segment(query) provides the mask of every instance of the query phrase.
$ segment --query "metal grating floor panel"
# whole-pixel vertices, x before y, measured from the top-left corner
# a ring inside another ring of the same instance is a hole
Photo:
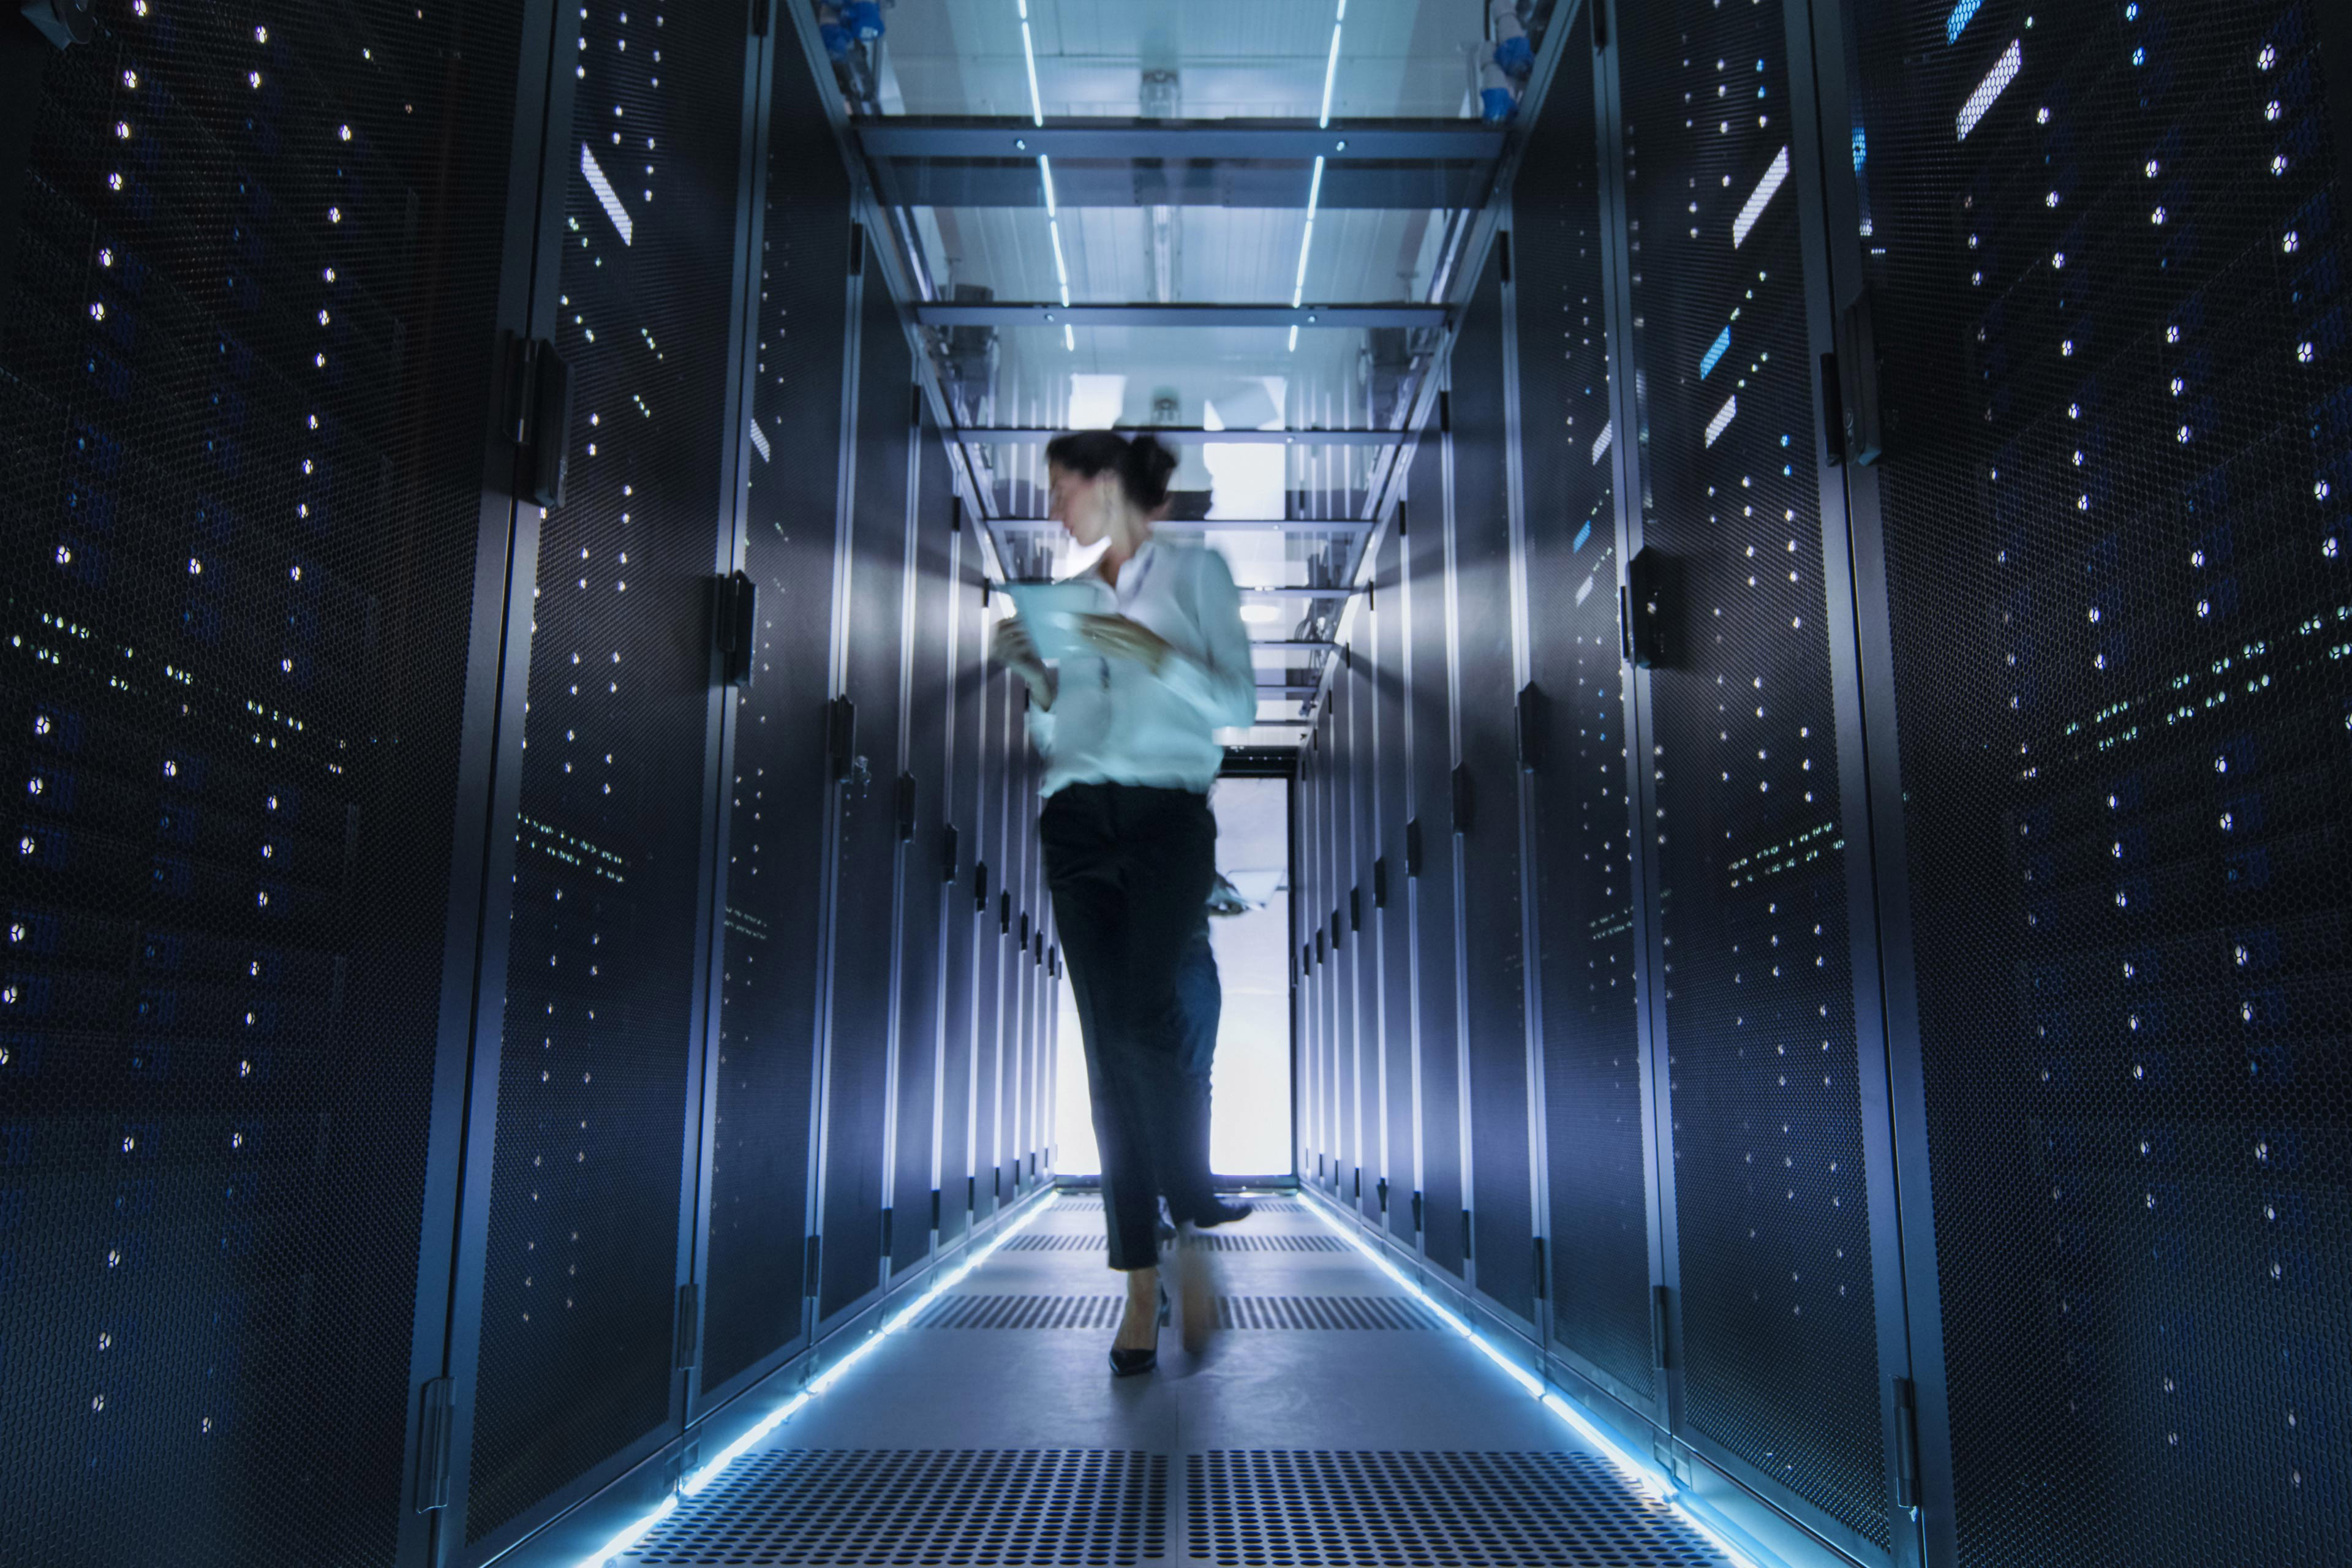
[[[1188,1244],[1219,1251],[1342,1253],[1349,1250],[1345,1240],[1327,1235],[1237,1235],[1213,1234],[1193,1237]],[[1006,1252],[1107,1250],[1107,1239],[1102,1234],[1031,1234],[1020,1235],[1003,1245]]]
[[[1162,1557],[1167,1548],[1167,1457],[1129,1450],[774,1450],[748,1456],[725,1479],[686,1503],[614,1562],[626,1564],[794,1565],[798,1568],[865,1568],[903,1563],[929,1568],[1117,1568]]]
[[[1222,1450],[1188,1458],[1186,1518],[1189,1561],[1232,1568],[1409,1564],[1432,1568],[1488,1568],[1539,1563],[1590,1568],[1727,1568],[1728,1562],[1661,1505],[1643,1499],[1601,1459],[1570,1453]]]
[[[1112,1296],[1032,1295],[944,1295],[925,1309],[912,1326],[919,1329],[1116,1329],[1120,1318],[1121,1297]]]
[[[1433,1330],[1441,1326],[1436,1316],[1417,1302],[1399,1296],[1223,1296],[1218,1300],[1220,1327],[1234,1330],[1356,1331],[1360,1330]]]

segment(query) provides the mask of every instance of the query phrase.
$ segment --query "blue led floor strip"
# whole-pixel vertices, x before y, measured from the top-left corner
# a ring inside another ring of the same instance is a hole
[[[1308,1207],[1331,1229],[1456,1332],[1465,1338],[1518,1384],[1596,1448],[1639,1493],[1670,1509],[1677,1520],[1698,1534],[1738,1568],[1783,1568],[1776,1560],[1766,1560],[1732,1543],[1684,1503],[1673,1479],[1639,1460],[1609,1434],[1503,1352],[1391,1263],[1351,1223],[1344,1223],[1317,1193]]]
[[[578,1568],[607,1568],[614,1559],[627,1551],[677,1508],[680,1497],[694,1498],[719,1478],[722,1472],[837,1381],[857,1363],[920,1312],[936,1298],[965,1279],[990,1256],[1054,1207],[1053,1198],[1036,1203],[1031,1212],[1009,1226],[958,1266],[940,1276],[909,1303],[887,1316],[877,1330],[782,1406],[768,1415],[680,1482],[679,1489],[579,1563]]]

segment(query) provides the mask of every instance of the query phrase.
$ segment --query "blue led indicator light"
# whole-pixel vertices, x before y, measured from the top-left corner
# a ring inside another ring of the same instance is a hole
[[[1980,7],[1981,0],[1958,0],[1948,16],[1947,25],[1948,43],[1955,42]]]
[[[1703,357],[1700,365],[1701,379],[1706,378],[1727,351],[1732,339],[1727,325],[1719,333]]]

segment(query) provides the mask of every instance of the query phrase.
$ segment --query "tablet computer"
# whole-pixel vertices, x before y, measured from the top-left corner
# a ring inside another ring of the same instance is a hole
[[[1040,658],[1052,663],[1089,654],[1077,630],[1080,616],[1108,613],[1112,606],[1101,584],[1080,579],[1061,581],[1009,581],[1003,587],[1027,629]]]

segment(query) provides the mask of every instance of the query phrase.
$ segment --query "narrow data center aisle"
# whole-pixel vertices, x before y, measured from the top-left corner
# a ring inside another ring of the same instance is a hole
[[[1164,1329],[1158,1373],[1114,1383],[1104,1357],[1119,1310],[1118,1282],[1107,1269],[1099,1198],[1066,1194],[787,1423],[617,1559],[616,1566],[928,1564],[935,1568],[1011,1568],[1030,1564],[1433,1565],[1574,1564],[1602,1568],[1723,1568],[1728,1561],[1642,1492],[1295,1198],[1260,1198],[1257,1215],[1214,1237],[1225,1330],[1198,1361],[1182,1352],[1174,1323]]]

